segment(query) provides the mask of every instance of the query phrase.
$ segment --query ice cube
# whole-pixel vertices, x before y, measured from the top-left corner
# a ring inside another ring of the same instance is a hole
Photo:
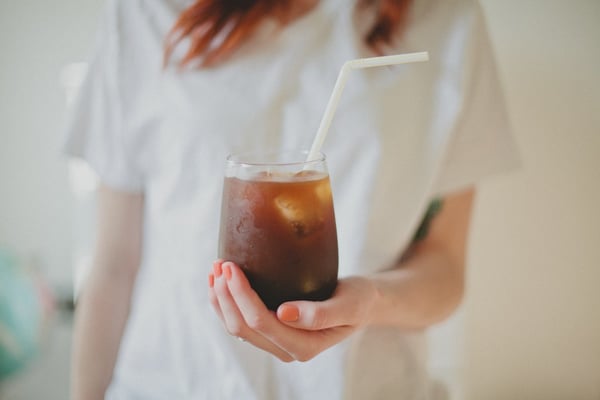
[[[308,236],[322,227],[323,223],[322,219],[316,210],[309,204],[303,204],[301,200],[290,195],[282,194],[275,198],[274,203],[276,208],[284,220],[288,223],[295,234],[299,237],[304,237]]]
[[[321,204],[325,204],[331,202],[332,197],[331,188],[328,180],[322,180],[319,184],[315,189],[316,194]]]
[[[275,198],[275,203],[276,207],[283,217],[287,220],[293,221],[294,220],[302,220],[304,212],[300,206],[299,201],[289,196],[284,195],[280,195]]]
[[[318,282],[313,276],[305,276],[301,281],[301,289],[302,293],[307,294],[309,294],[316,291],[319,287]]]

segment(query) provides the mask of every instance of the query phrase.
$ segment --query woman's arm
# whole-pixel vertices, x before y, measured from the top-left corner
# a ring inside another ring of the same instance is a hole
[[[461,301],[463,292],[466,244],[474,190],[468,190],[445,198],[443,208],[432,222],[428,234],[414,246],[409,257],[400,262],[396,268],[369,276],[357,276],[340,280],[334,296],[330,299],[322,302],[296,301],[282,304],[275,315],[268,311],[258,296],[251,288],[242,271],[232,263],[217,261],[209,279],[211,302],[230,334],[240,337],[286,361],[297,360],[308,360],[348,336],[358,328],[369,325],[382,325],[395,326],[405,329],[420,329],[439,321],[449,315]]]
[[[77,400],[103,399],[111,379],[122,335],[128,318],[131,295],[140,261],[142,235],[143,195],[116,191],[105,186],[101,186],[98,191],[97,235],[95,252],[92,269],[78,300],[76,310],[72,366],[72,399]]]
[[[448,196],[444,199],[442,209],[433,219],[425,237],[415,243],[410,250],[410,255],[404,258],[397,268],[371,276],[378,293],[376,302],[373,307],[373,313],[370,324],[392,325],[407,329],[418,329],[427,327],[444,319],[452,313],[462,300],[464,288],[464,270],[466,254],[466,248],[474,191],[473,189]]]
[[[395,326],[408,330],[425,328],[444,319],[454,311],[462,299],[464,287],[464,270],[467,238],[474,191],[469,190],[449,196],[444,199],[442,209],[433,219],[426,234],[410,247],[408,256],[403,258],[395,268],[365,277],[354,277],[343,283],[342,289],[346,290],[349,282],[353,286],[362,287],[364,301],[360,307],[348,307],[344,298],[325,304],[302,302],[292,302],[284,304],[278,311],[279,318],[293,326],[306,329],[322,329],[353,320],[355,325],[380,325]],[[297,320],[295,310],[291,309],[294,305],[298,305],[299,310]],[[350,310],[358,314],[352,315]]]

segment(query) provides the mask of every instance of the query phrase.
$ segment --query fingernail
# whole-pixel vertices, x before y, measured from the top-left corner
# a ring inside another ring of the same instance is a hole
[[[231,266],[229,263],[225,263],[224,265],[223,263],[223,273],[227,281],[231,280],[232,276],[232,273]]]
[[[281,321],[288,322],[296,322],[299,318],[299,311],[297,307],[292,305],[284,305],[286,304],[279,306],[278,312],[278,316]]]
[[[213,269],[215,277],[218,278],[221,276],[222,272],[222,267],[221,263],[215,262],[213,265]]]
[[[210,288],[213,288],[214,286],[214,276],[211,272],[208,276],[208,284]]]

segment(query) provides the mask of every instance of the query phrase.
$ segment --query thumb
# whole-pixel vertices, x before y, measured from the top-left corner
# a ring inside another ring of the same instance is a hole
[[[294,301],[284,303],[277,308],[277,318],[283,323],[291,327],[308,330],[319,330],[331,328],[344,325],[350,325],[348,315],[352,313],[352,310],[344,309],[341,301],[335,297],[325,301]]]

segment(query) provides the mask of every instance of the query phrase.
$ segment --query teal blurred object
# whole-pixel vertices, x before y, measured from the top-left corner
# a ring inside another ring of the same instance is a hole
[[[0,381],[24,367],[37,351],[42,312],[36,286],[31,276],[22,267],[15,256],[0,248]]]

